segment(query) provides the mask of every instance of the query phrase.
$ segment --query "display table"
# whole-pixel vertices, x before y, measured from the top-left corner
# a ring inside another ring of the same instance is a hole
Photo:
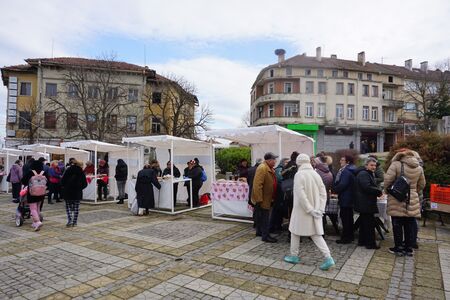
[[[251,218],[253,214],[253,209],[248,203],[249,189],[248,184],[244,182],[234,181],[218,181],[212,183],[211,196],[213,218],[223,219],[227,219],[229,218],[219,217],[222,215]]]
[[[87,186],[83,191],[83,200],[89,200],[93,201],[97,200],[95,198],[97,186],[97,181],[98,179],[103,180],[108,183],[108,197],[112,196],[115,200],[115,195],[117,195],[116,186],[114,177],[110,176],[111,177],[100,176],[88,175],[86,176],[87,182]],[[98,203],[103,203],[108,201],[106,201],[102,201]],[[97,197],[99,196],[98,194]]]
[[[173,199],[171,195],[171,187],[172,181],[169,179],[158,180],[161,186],[161,189],[157,189],[154,185],[153,187],[155,203],[155,209],[165,209],[172,210],[173,203]],[[177,200],[179,200],[181,196],[186,197],[181,201],[185,201],[187,199],[187,195],[186,188],[184,188],[184,183],[189,182],[190,187],[191,178],[175,178],[172,183],[179,183],[178,191],[177,196]],[[127,181],[127,185],[128,201],[129,205],[136,197],[136,193],[135,189],[136,183],[136,179],[132,179]]]

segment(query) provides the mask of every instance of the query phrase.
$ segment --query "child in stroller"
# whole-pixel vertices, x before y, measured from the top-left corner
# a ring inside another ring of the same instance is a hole
[[[26,196],[27,195],[23,196],[21,194],[20,201],[16,210],[15,219],[16,226],[19,227],[23,225],[25,219],[30,219],[31,215],[31,213],[30,208],[26,200]],[[40,206],[40,212],[42,209],[43,205],[43,201],[41,201]],[[41,223],[43,221],[43,217],[41,213],[40,214],[40,219]]]

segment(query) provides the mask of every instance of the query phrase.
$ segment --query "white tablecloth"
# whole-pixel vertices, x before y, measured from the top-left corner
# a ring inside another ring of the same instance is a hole
[[[211,197],[213,210],[213,214],[238,216],[247,217],[252,217],[253,213],[251,206],[248,205],[249,188],[247,183],[235,181],[221,181],[217,182],[213,182],[211,190]]]

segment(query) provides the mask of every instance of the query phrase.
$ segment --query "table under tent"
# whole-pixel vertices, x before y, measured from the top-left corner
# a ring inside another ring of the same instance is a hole
[[[289,158],[292,152],[306,153],[310,156],[314,154],[314,140],[307,136],[277,125],[262,126],[232,129],[212,130],[206,132],[206,136],[210,138],[219,138],[226,139],[251,148],[252,165],[254,165],[257,159],[263,159],[265,153],[272,152],[279,156],[278,161],[282,158]],[[211,196],[212,202],[212,217],[218,219],[247,222],[251,222],[253,212],[251,207],[248,203],[248,187],[247,183],[221,180],[217,182],[213,180]]]
[[[166,135],[160,136],[151,136],[123,138],[122,142],[127,144],[130,147],[136,147],[140,148],[140,169],[142,169],[145,163],[143,154],[151,148],[155,151],[156,158],[160,163],[162,169],[164,169],[168,161],[172,162],[171,174],[174,174],[173,169],[174,164],[179,169],[182,176],[179,179],[172,176],[163,177],[160,181],[161,187],[160,191],[154,188],[155,202],[155,207],[154,211],[170,214],[177,214],[195,209],[199,207],[194,207],[191,200],[189,207],[185,207],[188,196],[187,188],[192,196],[192,181],[188,178],[183,178],[183,171],[188,161],[198,158],[207,175],[207,179],[203,184],[200,190],[199,195],[210,193],[211,186],[214,176],[213,149],[210,143]],[[137,180],[133,178],[128,180],[129,192],[129,201],[135,197],[134,188]],[[178,191],[176,199],[178,206],[174,203],[174,184],[178,184]],[[207,204],[200,207],[208,206],[211,204]]]
[[[88,151],[62,147],[58,146],[42,144],[32,144],[28,145],[23,145],[18,147],[19,149],[31,151],[37,151],[43,153],[50,154],[50,160],[52,159],[51,156],[53,154],[60,155],[64,155],[64,163],[67,164],[70,158],[74,158],[79,161],[83,163],[89,160],[90,154]]]
[[[128,173],[137,172],[138,164],[138,150],[119,145],[93,140],[80,140],[82,141],[66,142],[62,143],[60,147],[68,148],[72,148],[90,151],[91,155],[90,159],[94,166],[94,174],[87,175],[88,185],[83,191],[83,202],[98,204],[114,202],[118,195],[118,191],[116,182],[114,178],[116,165],[118,159],[123,159],[126,163],[128,167]],[[97,180],[102,180],[108,184],[108,196],[107,201],[98,201]],[[106,157],[109,168],[109,172],[108,176],[101,176],[101,174],[97,174],[99,158],[105,159]]]
[[[1,191],[5,192],[9,192],[9,184],[6,179],[9,172],[12,166],[16,160],[21,159],[23,163],[26,163],[27,158],[32,158],[37,159],[43,156],[47,160],[49,159],[49,155],[38,151],[30,151],[8,148],[0,148],[0,160],[3,160],[4,174],[0,184]]]

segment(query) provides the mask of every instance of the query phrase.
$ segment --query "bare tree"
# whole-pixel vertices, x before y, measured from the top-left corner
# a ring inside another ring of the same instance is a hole
[[[419,120],[419,124],[422,130],[431,131],[435,130],[436,126],[436,121],[449,112],[450,108],[449,103],[450,73],[448,63],[439,65],[438,70],[418,73],[415,78],[406,81],[403,93],[403,100],[406,102],[412,102],[416,104],[416,108],[417,116]]]
[[[96,65],[91,64],[87,65],[80,64],[66,67],[63,75],[65,83],[63,90],[58,91],[57,94],[49,97],[48,107],[53,109],[58,113],[57,118],[64,117],[67,121],[66,126],[66,134],[65,138],[70,139],[76,138],[93,139],[101,141],[110,140],[114,140],[130,131],[125,122],[121,122],[133,109],[133,101],[127,101],[129,94],[129,85],[124,85],[123,75],[118,71],[115,65],[115,57],[112,55],[104,55]],[[134,115],[138,114],[137,113],[138,108],[135,104]]]
[[[247,111],[242,115],[241,120],[241,127],[250,127],[251,125],[251,118],[250,111]]]
[[[31,144],[36,143],[39,139],[39,131],[42,126],[40,115],[40,111],[39,106],[33,103],[28,103],[23,106],[21,111],[18,117],[19,128],[26,130],[25,134],[22,138],[26,144]]]
[[[182,77],[170,75],[166,77],[157,77],[153,85],[148,87],[145,97],[145,107],[152,122],[160,125],[160,131],[170,135],[189,138],[195,138],[199,131],[206,130],[211,122],[213,113],[208,105],[202,105],[200,108],[196,94],[196,87]],[[159,133],[157,128],[152,128],[152,133]]]

